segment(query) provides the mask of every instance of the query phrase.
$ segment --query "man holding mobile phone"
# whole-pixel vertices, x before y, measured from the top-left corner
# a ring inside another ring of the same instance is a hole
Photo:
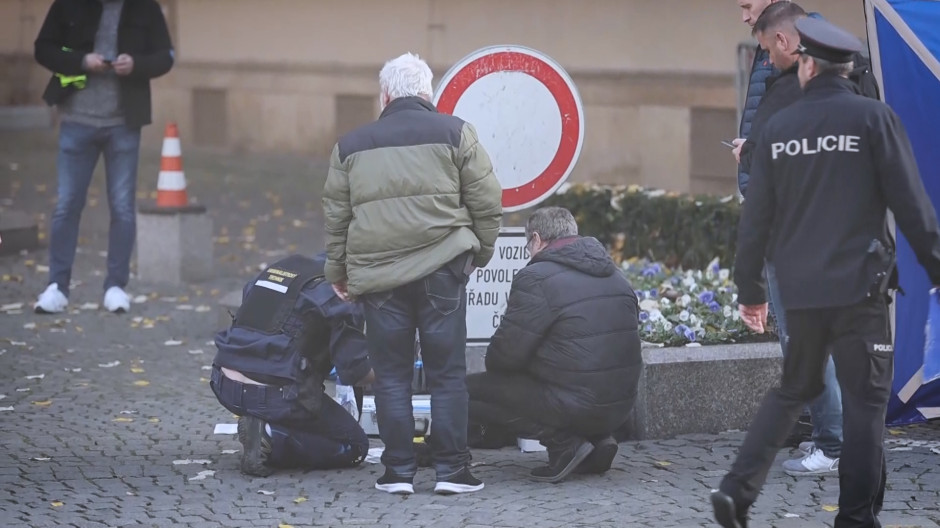
[[[36,313],[58,313],[67,309],[72,267],[77,246],[79,222],[92,176],[99,157],[105,157],[107,192],[111,218],[103,306],[111,312],[129,311],[130,299],[124,289],[128,283],[130,261],[136,234],[136,181],[141,127],[151,122],[150,80],[169,72],[174,60],[170,38],[160,5],[154,0],[56,0],[51,6],[35,43],[35,59],[53,73],[43,97],[46,102],[57,107],[61,120],[57,163],[58,177],[58,200],[52,217],[49,250],[50,281],[35,303]]]

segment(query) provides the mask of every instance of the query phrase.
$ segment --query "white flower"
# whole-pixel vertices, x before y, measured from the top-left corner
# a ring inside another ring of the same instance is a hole
[[[689,321],[690,319],[690,315],[688,311],[686,310],[682,310],[679,315],[679,319],[684,322]]]
[[[667,320],[664,320],[663,325],[664,330],[669,331],[671,331],[673,327],[672,323]]]
[[[660,305],[663,307],[667,307],[667,306],[671,305],[671,301],[667,298],[663,297],[660,301]]]
[[[656,300],[650,299],[645,299],[640,301],[639,305],[640,309],[649,312],[658,311],[659,304]]]
[[[731,317],[733,311],[731,307],[726,305],[723,309],[723,313],[724,317]]]
[[[689,318],[689,323],[692,325],[696,325],[700,322],[698,317],[694,314],[691,314]]]
[[[686,278],[682,280],[682,284],[687,288],[690,288],[696,285],[696,281],[695,278],[691,277],[686,277]]]
[[[729,279],[730,275],[730,271],[727,269],[720,269],[718,275],[720,280],[724,281]]]
[[[654,309],[649,311],[650,315],[650,320],[653,321],[658,321],[664,319],[664,318],[660,310],[656,309]]]
[[[740,319],[740,315],[739,311],[733,311],[732,318],[734,321],[738,321]]]
[[[703,272],[701,270],[697,270],[695,273],[695,277],[700,280],[703,276]]]
[[[735,292],[733,295],[732,293],[732,297],[731,301],[733,302],[737,302],[738,296]]]
[[[687,306],[691,303],[692,299],[688,294],[686,294],[681,297],[681,305],[683,306]]]
[[[709,268],[705,273],[705,278],[710,281],[712,281],[715,279],[715,275],[711,268]]]

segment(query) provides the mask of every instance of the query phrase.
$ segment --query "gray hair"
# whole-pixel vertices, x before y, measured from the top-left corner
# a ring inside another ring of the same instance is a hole
[[[854,67],[854,62],[852,61],[844,63],[838,63],[814,57],[812,57],[817,66],[819,75],[826,74],[832,74],[844,77],[847,77],[852,71]]]
[[[561,207],[546,207],[535,210],[527,220],[525,229],[525,233],[527,240],[531,239],[534,233],[538,233],[543,242],[551,242],[561,238],[578,235],[578,227],[575,219],[570,211]]]
[[[433,95],[432,82],[433,74],[426,62],[414,54],[406,53],[387,62],[380,71],[379,78],[381,90],[388,95],[390,99],[413,96],[424,96],[429,98]]]

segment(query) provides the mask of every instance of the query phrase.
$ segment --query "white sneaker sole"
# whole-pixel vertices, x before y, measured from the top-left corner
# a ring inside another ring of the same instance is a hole
[[[795,477],[810,476],[819,476],[834,475],[838,475],[838,469],[827,469],[812,471],[799,471],[784,469],[784,471],[787,475]]]
[[[377,490],[386,492],[391,494],[406,495],[414,494],[413,484],[403,483],[396,483],[382,484],[376,483],[375,487]]]
[[[436,494],[447,495],[476,492],[484,489],[484,483],[475,486],[446,482],[438,482],[435,486],[434,491]]]

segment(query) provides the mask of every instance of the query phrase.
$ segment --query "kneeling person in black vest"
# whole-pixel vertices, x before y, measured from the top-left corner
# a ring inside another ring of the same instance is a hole
[[[214,360],[210,386],[220,403],[238,416],[238,437],[243,446],[241,469],[247,475],[268,476],[277,468],[331,469],[358,465],[365,459],[369,444],[367,436],[351,414],[325,393],[324,382],[334,365],[340,380],[345,384],[368,385],[374,377],[368,357],[364,332],[364,317],[358,304],[343,301],[336,296],[329,282],[323,281],[324,253],[312,258],[294,255],[275,263],[246,285],[242,303],[230,328],[218,333],[215,340],[218,352]]]

